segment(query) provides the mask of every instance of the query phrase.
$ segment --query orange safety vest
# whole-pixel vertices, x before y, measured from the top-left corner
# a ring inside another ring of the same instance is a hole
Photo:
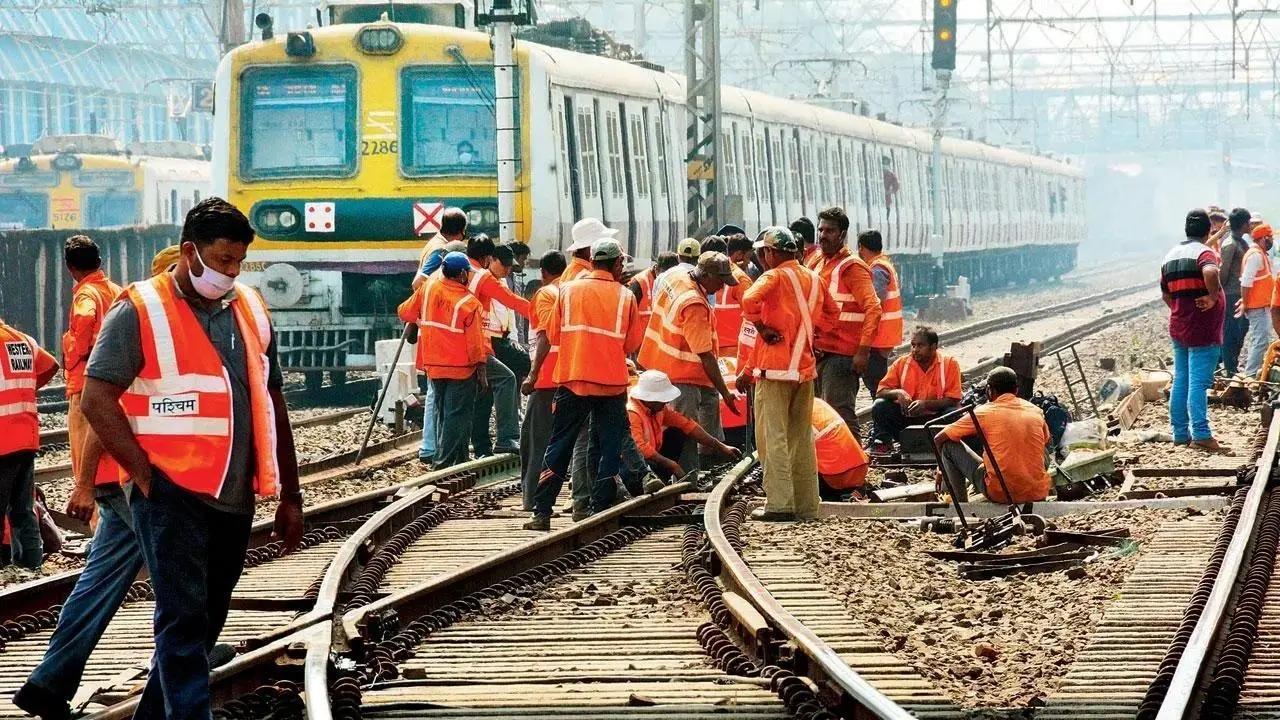
[[[813,346],[815,317],[821,307],[821,294],[820,279],[817,274],[791,261],[767,272],[781,275],[776,296],[768,299],[768,304],[774,307],[778,314],[790,320],[791,326],[775,327],[783,336],[782,341],[772,345],[761,342],[755,343],[751,357],[754,375],[769,380],[800,382],[812,379],[816,373]]]
[[[630,290],[606,274],[593,273],[577,280],[561,284],[557,306],[560,322],[558,347],[559,355],[553,377],[557,385],[573,382],[585,382],[606,386],[627,387],[630,379],[627,363],[626,340],[632,322],[639,322],[634,314],[635,299]]]
[[[1272,274],[1270,261],[1267,253],[1256,246],[1251,246],[1246,253],[1242,262],[1242,267],[1248,263],[1250,255],[1255,254],[1261,256],[1261,263],[1251,285],[1244,289],[1242,298],[1245,311],[1269,307],[1275,282]]]
[[[554,389],[557,385],[554,380],[554,373],[558,362],[559,346],[555,344],[549,344],[549,348],[534,384],[535,390],[541,390]],[[531,303],[536,309],[542,302],[550,302],[554,307],[559,295],[560,281],[558,278],[550,283],[542,285],[535,293]],[[546,328],[538,326],[536,311],[531,313],[531,322],[530,327],[531,337],[540,331],[545,332]],[[550,295],[549,299],[544,300],[543,297]]]
[[[3,346],[4,360],[0,370],[0,425],[4,430],[0,435],[0,455],[39,450],[39,428],[36,397],[36,362],[40,349],[33,338],[0,322],[0,342]]]
[[[653,289],[655,277],[655,268],[651,267],[634,276],[632,281],[638,285],[641,291],[641,297],[637,306],[640,319],[647,324],[653,314]]]
[[[560,279],[562,284],[584,277],[593,271],[594,267],[591,262],[582,259],[575,256],[570,256],[568,264]]]
[[[751,278],[735,265],[731,265],[731,270],[739,284],[735,286],[725,286],[714,295],[715,302],[712,308],[718,345],[717,354],[722,357],[731,357],[737,353],[738,336],[742,321],[741,298],[752,282]]]
[[[230,381],[216,349],[186,300],[180,297],[173,276],[167,272],[129,286],[123,295],[137,308],[143,363],[137,377],[118,400],[138,441],[151,463],[175,484],[194,493],[215,497],[220,494],[230,459],[233,416]],[[253,488],[258,495],[277,494],[279,486],[275,408],[268,391],[268,361],[265,353],[272,339],[269,311],[257,291],[237,283],[231,307],[244,347],[248,371],[255,463]]]
[[[869,269],[858,256],[851,254],[847,248],[842,248],[833,258],[819,252],[807,259],[806,266],[817,274],[826,285],[828,293],[839,309],[838,321],[830,332],[825,332],[816,340],[815,347],[822,351],[843,355],[851,355],[857,350],[861,340],[865,311],[852,288],[846,271],[851,266],[862,266],[869,274]]]
[[[687,269],[666,274],[655,284],[653,312],[646,329],[644,340],[637,359],[642,367],[663,371],[673,383],[712,386],[698,355],[691,350],[684,336],[684,330],[678,323],[679,316],[690,306],[700,306],[706,309],[708,321],[711,321],[711,309],[705,295]]]
[[[818,472],[824,476],[837,476],[851,469],[869,463],[869,458],[845,422],[831,406],[820,398],[814,399],[811,415],[811,424],[813,431],[817,458]],[[847,489],[841,485],[835,489]]]
[[[84,372],[87,364],[88,352],[83,352],[93,347],[102,321],[111,305],[121,292],[121,288],[107,278],[102,271],[98,270],[82,279],[73,290],[72,302],[69,311],[68,330],[62,335],[62,344],[67,397],[82,392],[84,383]],[[81,297],[88,298],[94,305],[97,321],[88,337],[74,337],[70,328],[76,302]],[[76,364],[72,365],[70,355],[74,346],[77,355]]]
[[[469,370],[460,377],[469,377],[478,362],[469,352],[471,344],[466,336],[473,325],[482,321],[485,315],[482,303],[470,290],[459,283],[440,276],[431,278],[423,289],[424,295],[420,311],[419,325],[422,330],[418,343],[419,350],[418,359],[419,367],[430,377],[451,377],[464,370]],[[433,373],[432,369],[442,369],[443,373]]]
[[[869,263],[873,268],[878,265],[888,271],[889,281],[885,298],[881,301],[882,313],[877,330],[871,344],[872,348],[884,350],[894,348],[902,342],[903,332],[902,298],[896,269],[887,255],[880,254]]]

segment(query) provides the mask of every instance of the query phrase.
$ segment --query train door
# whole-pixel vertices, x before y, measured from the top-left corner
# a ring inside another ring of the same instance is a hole
[[[651,122],[651,107],[641,107],[639,118],[640,126],[637,131],[638,136],[643,138],[643,156],[648,185],[648,206],[651,220],[649,233],[641,236],[641,241],[646,244],[646,249],[650,258],[656,258],[661,232],[670,219],[665,199],[660,193],[664,180],[662,176],[666,170],[660,164],[655,173],[655,150],[658,140],[651,131],[655,129]]]
[[[772,197],[770,193],[770,173],[768,157],[767,142],[765,136],[765,129],[761,126],[753,130],[753,140],[755,147],[755,157],[757,181],[757,226],[753,229],[757,230],[773,223],[772,216]]]
[[[578,161],[577,144],[574,137],[575,119],[572,98],[557,93],[553,98],[552,104],[553,128],[558,155],[558,172],[559,224],[556,230],[556,237],[561,238],[569,237],[572,224],[581,218],[581,181]]]
[[[679,137],[671,131],[673,120],[678,120],[676,109],[660,98],[657,115],[654,119],[654,134],[658,172],[657,191],[662,199],[666,221],[660,230],[658,243],[654,249],[654,258],[660,249],[674,249],[679,234],[683,233],[684,215],[684,205],[678,201],[683,199],[684,153],[669,144],[673,137]]]
[[[579,96],[575,107],[566,106],[573,110],[575,131],[570,134],[570,139],[577,141],[572,144],[574,162],[573,167],[578,168],[579,187],[575,212],[577,218],[595,216],[607,223],[601,196],[601,177],[594,101],[588,96]]]
[[[601,175],[601,196],[605,214],[608,218],[605,222],[610,227],[617,230],[620,237],[629,239],[632,225],[627,206],[625,164],[622,145],[622,121],[618,105],[597,100],[597,128],[599,140]]]
[[[779,218],[785,205],[784,195],[785,193],[783,155],[781,150],[780,131],[776,129],[772,130],[766,127],[763,132],[766,146],[766,154],[768,174],[769,200],[769,225],[776,225],[780,224]]]
[[[652,244],[653,226],[653,213],[651,193],[651,179],[644,119],[640,106],[619,103],[622,125],[622,142],[624,158],[624,168],[627,178],[626,186],[628,203],[628,213],[631,226],[629,254],[636,256],[642,248],[646,249]]]
[[[746,120],[740,125],[735,123],[734,134],[742,169],[743,191],[743,204],[740,225],[745,228],[749,223],[758,225],[759,204],[755,154],[755,146],[753,128],[754,123],[750,120]]]

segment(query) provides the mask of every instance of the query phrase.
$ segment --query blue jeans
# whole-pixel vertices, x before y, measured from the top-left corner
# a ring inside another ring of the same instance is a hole
[[[1248,323],[1248,331],[1246,344],[1247,356],[1244,373],[1251,377],[1256,377],[1261,369],[1265,354],[1273,338],[1269,306],[1246,311],[1245,318]]]
[[[225,625],[234,588],[243,569],[253,516],[220,512],[154,471],[149,498],[132,485],[129,490],[129,503],[139,544],[149,572],[155,595],[154,633],[156,646],[151,673],[134,717],[172,720],[207,720],[211,715],[208,654]]]
[[[43,561],[43,544],[34,509],[34,463],[35,453],[31,451],[20,451],[0,456],[0,516],[7,517],[11,528],[10,562],[31,569],[38,569]]]
[[[468,378],[459,380],[447,379],[432,380],[436,404],[435,423],[437,452],[435,458],[435,466],[440,469],[465,462],[470,458],[468,451],[477,393],[479,388],[475,374]]]
[[[555,501],[568,474],[570,463],[580,431],[590,418],[590,432],[588,462],[598,469],[592,485],[591,511],[600,512],[613,505],[616,498],[616,483],[619,475],[623,439],[630,427],[626,412],[626,393],[610,396],[580,396],[561,386],[555,393],[551,436],[546,451],[535,497],[535,516],[550,517]]]
[[[1236,303],[1240,300],[1240,296],[1227,294],[1225,298],[1226,316],[1224,320],[1223,341],[1221,348],[1221,362],[1228,375],[1235,375],[1239,369],[1238,363],[1248,327],[1248,322],[1246,318],[1236,318],[1234,314]]]
[[[496,449],[502,452],[519,452],[519,408],[517,395],[518,387],[515,374],[495,355],[490,354],[486,364],[489,388],[477,395],[475,412],[472,421],[471,443],[476,456],[485,456],[494,453],[495,446],[489,431],[489,417],[492,410],[495,417],[497,438]]]
[[[436,453],[436,414],[434,384],[424,375],[421,379],[420,386],[424,387],[424,410],[422,438],[418,454],[420,460],[433,460]]]
[[[98,500],[98,524],[91,544],[87,562],[70,595],[65,602],[44,658],[31,674],[28,681],[70,702],[79,686],[86,663],[142,566],[143,558],[133,528],[133,518],[121,492]]]
[[[1174,373],[1170,401],[1170,416],[1174,442],[1186,442],[1190,440],[1207,440],[1213,438],[1208,418],[1207,391],[1212,384],[1212,379],[1221,351],[1221,346],[1186,347],[1173,340],[1174,360]]]

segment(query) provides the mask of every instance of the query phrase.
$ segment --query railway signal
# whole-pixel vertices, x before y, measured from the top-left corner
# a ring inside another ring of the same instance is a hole
[[[933,23],[933,42],[932,67],[936,70],[954,70],[956,59],[957,5],[958,0],[934,0]]]

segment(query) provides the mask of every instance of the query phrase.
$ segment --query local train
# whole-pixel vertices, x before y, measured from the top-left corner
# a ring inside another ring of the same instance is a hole
[[[97,229],[167,224],[180,226],[187,211],[210,191],[210,164],[203,149],[191,144],[171,141],[134,143],[126,147],[114,138],[97,135],[58,135],[43,137],[31,145],[7,146],[0,161],[0,231],[42,229]]]
[[[247,212],[257,233],[246,278],[265,289],[290,367],[337,370],[370,362],[374,340],[399,333],[394,311],[442,206],[460,206],[470,215],[472,230],[497,234],[493,53],[489,35],[464,28],[382,20],[292,31],[239,47],[223,57],[215,81],[213,189]],[[685,86],[683,77],[656,68],[524,42],[517,42],[517,237],[539,252],[564,246],[574,221],[592,215],[617,228],[629,254],[647,259],[685,236]],[[933,272],[928,172],[932,137],[924,131],[724,86],[720,176],[727,197],[721,218],[754,231],[837,205],[845,207],[856,229],[880,228],[907,288],[920,287]],[[1074,267],[1076,245],[1084,235],[1083,172],[1070,164],[950,137],[943,142],[944,246],[948,276],[967,275],[974,284],[1056,276]]]

